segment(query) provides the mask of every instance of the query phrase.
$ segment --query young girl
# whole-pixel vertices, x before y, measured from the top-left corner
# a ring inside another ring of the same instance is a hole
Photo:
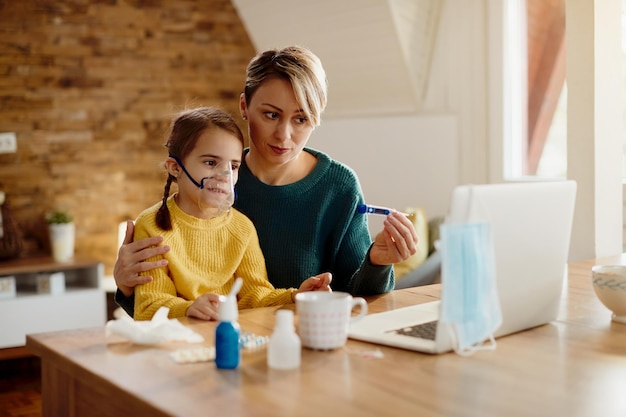
[[[233,119],[223,111],[208,106],[182,112],[174,121],[169,138],[165,146],[170,153],[164,164],[168,174],[162,201],[143,211],[136,220],[134,238],[139,239],[159,235],[171,249],[167,254],[153,257],[150,262],[165,257],[168,265],[149,272],[154,281],[136,287],[134,318],[147,321],[162,306],[169,307],[169,318],[188,316],[207,320],[216,319],[219,295],[227,295],[236,277],[243,277],[243,283],[238,299],[239,309],[291,303],[298,291],[329,290],[329,280],[316,277],[306,279],[298,289],[275,289],[268,280],[265,263],[254,226],[249,219],[231,206],[234,200],[234,184],[237,180],[243,149],[243,135]],[[178,182],[178,192],[170,196],[171,182]]]

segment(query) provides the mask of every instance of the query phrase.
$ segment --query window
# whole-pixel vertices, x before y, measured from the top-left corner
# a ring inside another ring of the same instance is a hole
[[[521,121],[512,127],[514,133],[510,137],[509,151],[505,155],[505,178],[514,178],[532,176],[547,178],[563,178],[567,176],[567,84],[565,78],[565,52],[545,50],[546,45],[555,45],[565,41],[565,0],[546,1],[542,0],[510,0],[509,11],[507,18],[507,30],[510,54],[516,55],[508,58],[511,65],[519,64],[522,69],[517,73],[511,71],[512,83],[511,89],[520,93],[518,97],[511,93],[511,112],[525,122],[525,126]],[[622,40],[624,84],[626,85],[626,0],[622,0]],[[624,157],[623,177],[626,183],[626,140],[624,145]],[[624,138],[626,139],[626,121],[624,129]],[[528,70],[527,74],[522,73],[524,68]],[[526,100],[522,94],[527,92]]]

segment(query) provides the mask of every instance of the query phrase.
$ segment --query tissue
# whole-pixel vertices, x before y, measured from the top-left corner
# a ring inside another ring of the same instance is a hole
[[[137,344],[148,345],[156,344],[167,341],[185,341],[191,343],[200,343],[205,340],[201,335],[185,326],[176,319],[168,319],[169,308],[165,307],[160,307],[150,321],[136,321],[128,317],[122,317],[118,319],[108,321],[105,328],[107,336],[114,334],[121,336]]]

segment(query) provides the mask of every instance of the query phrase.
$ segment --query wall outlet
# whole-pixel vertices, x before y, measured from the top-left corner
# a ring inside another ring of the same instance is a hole
[[[4,133],[0,133],[0,154],[5,153],[14,153],[17,151],[17,147],[16,136],[14,132],[6,132]]]

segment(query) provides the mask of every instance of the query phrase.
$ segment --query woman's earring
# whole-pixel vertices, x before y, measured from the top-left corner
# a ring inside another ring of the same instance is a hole
[[[247,116],[244,114],[243,116],[242,114],[242,119],[245,120],[247,120]]]

